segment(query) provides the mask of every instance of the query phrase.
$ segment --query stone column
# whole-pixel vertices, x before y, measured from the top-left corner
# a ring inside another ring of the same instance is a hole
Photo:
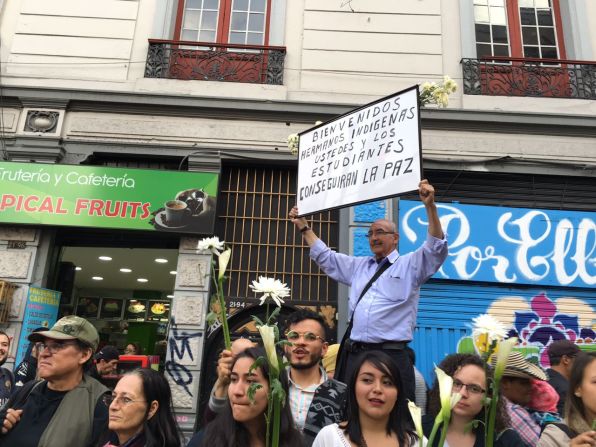
[[[172,391],[174,408],[177,420],[182,430],[187,436],[192,433],[196,421],[203,348],[206,335],[205,328],[205,318],[209,308],[209,289],[211,278],[211,261],[212,255],[200,252],[196,249],[199,238],[183,237],[180,242],[176,281],[167,343],[167,352],[165,368],[165,374]]]
[[[30,227],[22,227],[0,226],[0,279],[17,284],[18,288],[14,291],[8,322],[0,324],[0,329],[6,332],[12,339],[9,358],[5,367],[12,368],[18,345],[29,287],[36,282],[34,278],[36,261],[40,244],[41,231]]]

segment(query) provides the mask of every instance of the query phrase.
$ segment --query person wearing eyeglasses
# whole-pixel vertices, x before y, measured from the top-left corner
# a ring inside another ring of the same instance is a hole
[[[308,310],[298,310],[288,316],[285,322],[285,339],[292,344],[284,346],[285,356],[290,364],[287,369],[289,386],[289,399],[291,412],[297,427],[303,434],[306,447],[310,446],[321,429],[327,425],[341,422],[347,396],[346,385],[334,379],[329,378],[321,363],[322,359],[327,352],[328,345],[324,320],[319,314]]]
[[[112,439],[103,447],[180,447],[181,443],[180,434],[172,409],[171,392],[169,385],[164,377],[156,371],[143,367],[123,376],[118,382],[112,393],[105,396],[104,400],[109,407],[109,428],[112,432]]]
[[[324,426],[341,421],[346,397],[346,385],[328,377],[324,369],[321,365],[321,361],[327,350],[326,332],[324,320],[319,314],[308,310],[299,310],[289,315],[285,321],[284,337],[290,344],[284,347],[285,355],[289,363],[287,375],[289,386],[288,396],[290,409],[296,428],[302,432],[305,446],[310,446],[317,434]],[[224,411],[228,405],[227,389],[234,360],[245,350],[233,354],[229,351],[223,351],[218,362],[218,378],[211,395],[208,407],[211,412],[218,414]],[[222,396],[217,383],[223,384],[221,388],[227,394]],[[214,415],[208,418],[207,422],[213,419]]]
[[[99,342],[99,335],[91,323],[83,318],[76,316],[68,316],[59,320],[49,331],[32,333],[28,338],[32,343],[39,343],[38,362],[38,375],[42,380],[29,382],[13,395],[0,412],[1,429],[0,446],[5,447],[60,447],[64,446],[95,447],[107,436],[108,409],[102,398],[109,390],[96,380],[84,374],[84,368],[90,362]]]
[[[359,353],[370,350],[382,350],[392,357],[399,366],[403,383],[403,391],[408,399],[413,401],[415,396],[415,383],[413,365],[404,349],[412,339],[416,320],[420,288],[442,265],[448,254],[447,242],[443,232],[434,200],[435,188],[426,180],[419,182],[419,196],[426,210],[428,225],[428,234],[425,242],[414,252],[402,255],[397,250],[399,236],[395,223],[383,218],[372,223],[367,234],[372,256],[356,257],[335,252],[319,239],[304,217],[299,217],[298,207],[293,207],[288,216],[310,248],[310,257],[331,278],[350,287],[349,312],[353,324],[345,342],[339,353],[335,375],[338,380],[345,381]],[[373,279],[378,270],[383,273],[367,288],[367,284]]]
[[[481,422],[474,428],[470,423],[475,420],[484,421],[484,402],[489,384],[487,379],[484,361],[478,356],[474,354],[453,354],[448,356],[440,363],[439,368],[453,378],[452,392],[461,394],[461,399],[452,410],[450,422],[447,431],[445,445],[440,447],[485,447],[484,427]],[[517,432],[510,428],[508,416],[503,399],[499,399],[497,406],[497,412],[495,428],[496,432],[494,447],[522,447],[527,446]],[[423,427],[425,436],[429,437],[433,427],[435,418],[441,410],[439,386],[436,380],[429,394],[428,413],[423,416]],[[435,438],[434,445],[428,447],[438,447],[441,433],[440,429]]]

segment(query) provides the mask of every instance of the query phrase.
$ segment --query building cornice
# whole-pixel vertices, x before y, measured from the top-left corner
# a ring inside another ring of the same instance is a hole
[[[281,101],[227,98],[217,98],[108,91],[75,90],[48,88],[18,87],[4,87],[5,102],[12,105],[23,104],[65,104],[68,111],[76,111],[168,116],[201,117],[232,119],[243,119],[295,123],[313,123],[318,120],[325,121],[361,106],[361,104],[337,104],[291,101]],[[480,132],[489,132],[591,137],[596,137],[596,117],[589,115],[576,115],[454,109],[423,108],[421,113],[423,129]]]

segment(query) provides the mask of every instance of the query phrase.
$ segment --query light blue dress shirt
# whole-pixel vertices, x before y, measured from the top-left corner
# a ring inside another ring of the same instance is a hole
[[[440,240],[427,233],[427,238],[423,245],[415,251],[402,256],[395,250],[386,257],[392,265],[377,279],[362,298],[357,306],[350,338],[355,341],[369,343],[378,343],[390,341],[410,341],[413,337],[419,301],[420,286],[436,273],[447,257],[448,251],[446,238]],[[358,299],[364,287],[373,276],[378,266],[374,257],[354,257],[332,251],[322,240],[317,240],[310,249],[310,256],[329,277],[351,287],[349,298],[349,316],[353,314]]]

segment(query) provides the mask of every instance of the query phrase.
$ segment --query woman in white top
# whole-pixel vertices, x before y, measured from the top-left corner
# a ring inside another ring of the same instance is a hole
[[[339,424],[334,424],[324,427],[314,440],[313,447],[418,447],[418,440],[412,425],[406,402],[405,396],[400,391],[402,385],[399,370],[390,356],[381,351],[367,351],[362,354],[349,381],[347,402],[346,421]]]

